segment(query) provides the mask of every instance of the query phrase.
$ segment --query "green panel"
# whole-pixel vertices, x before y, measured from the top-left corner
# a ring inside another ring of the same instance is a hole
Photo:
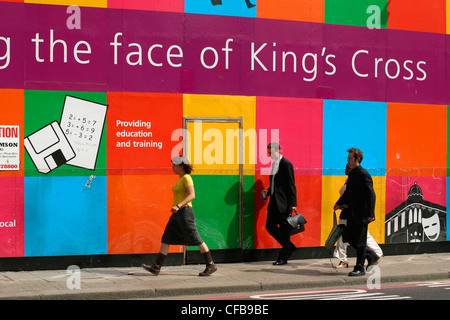
[[[54,121],[60,122],[65,100],[65,96],[68,95],[102,104],[106,104],[106,93],[102,92],[80,92],[58,91],[25,90],[25,120],[24,136],[28,136]],[[106,120],[102,136],[96,164],[96,170],[94,171],[67,165],[63,165],[47,174],[49,176],[88,176],[92,175],[99,176],[106,176]],[[36,168],[31,159],[26,151],[24,156],[25,176],[43,176],[43,174],[39,173]]]
[[[243,188],[244,194],[244,203],[243,214],[244,226],[243,230],[244,234],[243,241],[243,249],[254,249],[254,230],[255,220],[254,216],[255,212],[255,175],[244,175],[244,184]]]
[[[369,21],[372,26],[374,14],[379,14],[379,18],[380,28],[387,28],[387,4],[388,0],[325,0],[325,23],[367,27]],[[368,8],[371,6],[378,6],[376,7]],[[374,12],[372,8],[376,8]]]
[[[201,236],[210,249],[232,249],[239,248],[239,176],[235,175],[193,175],[196,197],[193,204],[198,229]],[[254,176],[244,176],[244,248],[252,248],[254,244],[254,191]],[[188,247],[189,250],[197,249],[197,247]]]

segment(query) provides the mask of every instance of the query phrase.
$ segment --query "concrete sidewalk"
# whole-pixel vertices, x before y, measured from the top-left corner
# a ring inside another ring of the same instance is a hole
[[[450,279],[450,253],[430,254],[389,256],[382,258],[378,268],[362,277],[352,278],[346,276],[351,269],[333,269],[332,264],[337,265],[337,259],[321,259],[293,260],[283,266],[274,266],[268,261],[261,262],[218,264],[218,271],[210,277],[199,277],[198,273],[204,270],[204,265],[171,266],[163,267],[159,276],[155,276],[138,267],[118,268],[103,268],[83,269],[73,272],[66,270],[9,272],[0,272],[0,299],[106,299],[169,298],[182,295],[230,293],[235,292],[259,292],[271,290],[298,289],[355,285],[365,285],[369,277],[378,272],[381,277],[381,283],[425,281]],[[353,264],[355,259],[351,258],[349,262]]]

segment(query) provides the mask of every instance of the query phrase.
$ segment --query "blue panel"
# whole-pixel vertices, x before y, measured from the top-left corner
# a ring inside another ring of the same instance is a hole
[[[353,147],[360,149],[363,153],[363,160],[361,165],[368,170],[371,175],[376,176],[385,176],[386,172],[386,146],[387,114],[387,103],[360,101],[328,100],[324,100],[323,114],[323,175],[345,175],[344,169],[346,165],[348,156],[347,149]]]
[[[107,199],[106,195],[107,185],[107,178],[99,176],[92,179],[89,187],[84,186],[90,177],[25,177],[25,256],[85,255],[94,254],[107,254]]]
[[[188,13],[204,14],[217,15],[230,16],[249,17],[256,18],[256,8],[257,0],[190,0],[185,0],[185,12]]]

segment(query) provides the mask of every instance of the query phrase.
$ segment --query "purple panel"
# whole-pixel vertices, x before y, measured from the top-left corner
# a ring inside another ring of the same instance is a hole
[[[73,15],[66,13],[67,6],[35,5],[25,5],[25,20],[21,21],[26,26],[25,39],[27,47],[26,56],[25,89],[46,89],[69,90],[106,91],[107,85],[107,61],[108,51],[106,33],[108,26],[108,17],[106,9],[81,7],[81,29],[69,29],[66,21]],[[77,61],[75,57],[75,47],[78,46]],[[82,53],[89,49],[91,53]],[[90,48],[85,44],[81,41],[87,42]],[[53,63],[51,60],[53,53]]]
[[[392,30],[370,30],[366,28],[314,23],[226,17],[217,20],[207,17],[193,15],[187,16],[185,32],[185,59],[184,69],[188,68],[194,73],[195,93],[258,95],[259,96],[278,96],[379,101],[394,101],[445,104],[445,35]],[[199,61],[200,52],[206,47],[214,47],[220,60],[216,67],[209,70],[202,66]],[[229,53],[229,69],[224,68],[224,51],[226,40],[231,38],[233,51]],[[283,54],[287,55],[283,68]],[[294,54],[296,61],[296,70],[293,61]]]
[[[445,68],[445,74],[446,80],[445,84],[446,100],[446,104],[450,104],[450,69],[446,64],[442,67]],[[450,35],[446,35],[446,48],[445,61],[450,61]],[[449,237],[450,237],[450,232],[448,233]]]
[[[242,69],[242,27],[239,22],[240,18],[233,18],[222,16],[196,15],[185,14],[185,23],[183,48],[185,53],[185,59],[183,63],[183,69],[189,73],[192,86],[188,93],[203,93],[236,95],[245,92],[245,83],[248,71]]]
[[[443,35],[390,30],[370,30],[365,28],[322,24],[268,20],[256,20],[255,31],[243,45],[242,53],[244,84],[243,93],[248,94],[275,96],[293,96],[357,100],[441,103],[445,101],[444,85],[445,77],[443,66],[445,66],[445,39]],[[293,52],[297,58],[297,72],[290,70],[282,71],[281,57],[284,52]],[[244,71],[253,69],[249,57],[252,41],[258,50],[262,44],[267,43],[258,55],[267,71],[257,62],[251,74]],[[274,71],[272,62],[275,51],[277,64]],[[250,29],[245,27],[246,23],[253,23],[247,20],[241,22],[243,30]],[[426,75],[425,81],[418,80],[424,77],[424,71]],[[301,67],[304,58],[306,68]],[[317,70],[317,74],[306,71]]]
[[[0,87],[9,88],[102,91],[125,91],[272,96],[329,99],[448,104],[450,97],[446,97],[450,85],[446,79],[447,35],[386,29],[375,30],[359,27],[292,21],[147,11],[81,7],[81,29],[70,29],[66,25],[72,14],[67,14],[67,6],[57,6],[0,2],[0,68],[5,65],[6,37],[11,39],[11,52],[9,64],[0,71]],[[74,51],[79,44],[78,62]],[[83,53],[88,46],[91,53]]]
[[[0,88],[23,88],[24,72],[24,62],[25,44],[23,34],[24,36],[24,8],[23,4],[3,2],[2,1],[0,11]]]
[[[401,72],[399,78],[394,80],[386,79],[386,96],[385,100],[391,102],[408,102],[432,104],[446,104],[446,99],[445,84],[446,80],[445,75],[446,64],[445,55],[445,35],[434,33],[415,32],[395,30],[384,30],[387,34],[387,40],[384,44],[386,51],[384,58],[385,64],[390,59],[394,59],[400,63]],[[391,75],[395,74],[396,67],[394,62],[388,63]],[[380,68],[384,75],[387,72]],[[413,78],[410,80],[404,80],[410,78],[413,73]]]
[[[109,90],[114,91],[170,92],[180,92],[180,75],[183,69],[183,57],[177,57],[180,53],[178,48],[183,48],[183,22],[184,14],[145,11],[123,10],[110,10],[109,19],[108,38],[104,45],[108,48]],[[139,62],[138,50],[141,50],[141,62]],[[172,57],[167,57],[169,49]]]

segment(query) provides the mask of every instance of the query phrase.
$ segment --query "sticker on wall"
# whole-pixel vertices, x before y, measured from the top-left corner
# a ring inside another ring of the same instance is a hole
[[[37,170],[41,173],[46,174],[65,164],[91,170],[95,170],[95,168],[106,116],[107,105],[102,104],[70,96],[66,96],[64,104],[60,123],[54,121],[25,138],[24,145]]]
[[[0,170],[19,170],[20,160],[20,154],[19,131],[19,126],[0,125]]]
[[[393,210],[386,215],[385,229],[386,235],[386,243],[430,242],[446,240],[446,207],[424,200],[424,196],[419,185],[416,182],[409,190],[407,199]]]

